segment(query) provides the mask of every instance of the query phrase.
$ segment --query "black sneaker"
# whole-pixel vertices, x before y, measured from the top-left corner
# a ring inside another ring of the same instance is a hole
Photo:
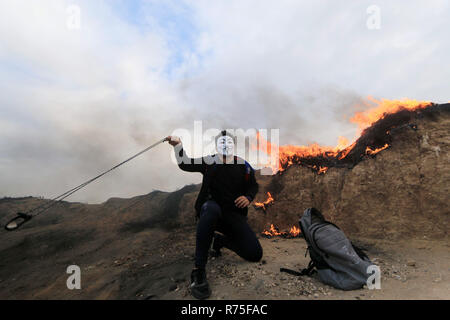
[[[211,295],[211,291],[208,283],[206,277],[206,271],[203,269],[194,269],[191,274],[191,283],[190,288],[192,296],[193,296],[197,299],[206,299]]]

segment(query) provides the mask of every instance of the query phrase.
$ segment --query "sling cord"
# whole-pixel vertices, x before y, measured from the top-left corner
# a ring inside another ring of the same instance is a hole
[[[70,190],[69,190],[62,194],[52,199],[47,202],[27,211],[26,213],[22,214],[26,216],[30,219],[41,214],[63,200],[84,187],[103,176],[108,173],[114,170],[137,157],[153,148],[161,143],[165,142],[168,138],[164,138],[131,157],[116,165],[110,169],[89,180]],[[33,214],[33,212],[37,212]]]

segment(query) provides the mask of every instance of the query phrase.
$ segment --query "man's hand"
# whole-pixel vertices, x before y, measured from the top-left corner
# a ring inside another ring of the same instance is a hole
[[[247,207],[250,203],[250,202],[247,197],[243,196],[239,196],[234,202],[235,204],[238,208],[243,208]]]
[[[166,139],[170,145],[174,146],[179,145],[177,144],[181,143],[181,141],[179,137],[175,136],[168,136]]]

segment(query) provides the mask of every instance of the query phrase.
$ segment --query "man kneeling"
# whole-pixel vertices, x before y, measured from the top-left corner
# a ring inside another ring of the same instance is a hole
[[[198,299],[207,299],[211,293],[206,277],[205,269],[210,248],[212,243],[213,254],[220,255],[220,249],[224,247],[233,251],[246,260],[253,262],[257,262],[262,258],[263,250],[255,234],[247,223],[247,216],[248,206],[253,200],[258,190],[258,186],[253,168],[244,160],[234,155],[235,151],[235,137],[230,133],[224,130],[216,138],[216,146],[217,154],[199,159],[191,159],[185,154],[180,138],[171,135],[167,139],[174,149],[180,169],[190,172],[199,172],[203,174],[202,186],[196,201],[195,207],[198,219],[196,239],[195,266],[191,274],[191,294]],[[216,230],[222,234],[215,233]]]

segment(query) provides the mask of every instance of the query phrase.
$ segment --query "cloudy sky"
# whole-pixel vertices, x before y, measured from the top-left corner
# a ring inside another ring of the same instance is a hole
[[[305,144],[316,142],[326,145],[336,145],[338,135],[353,139],[357,128],[348,122],[348,118],[359,109],[367,96],[392,99],[408,98],[438,102],[449,102],[450,5],[448,1],[348,1],[344,2],[287,0],[269,1],[231,0],[217,1],[59,0],[1,0],[0,5],[0,196],[55,196],[98,174],[179,128],[193,129],[194,120],[203,121],[203,128],[279,128],[281,144]],[[112,197],[127,197],[147,193],[155,189],[172,191],[186,184],[200,181],[200,175],[181,172],[171,161],[171,148],[166,144],[158,147],[74,195],[69,200],[97,203]]]

